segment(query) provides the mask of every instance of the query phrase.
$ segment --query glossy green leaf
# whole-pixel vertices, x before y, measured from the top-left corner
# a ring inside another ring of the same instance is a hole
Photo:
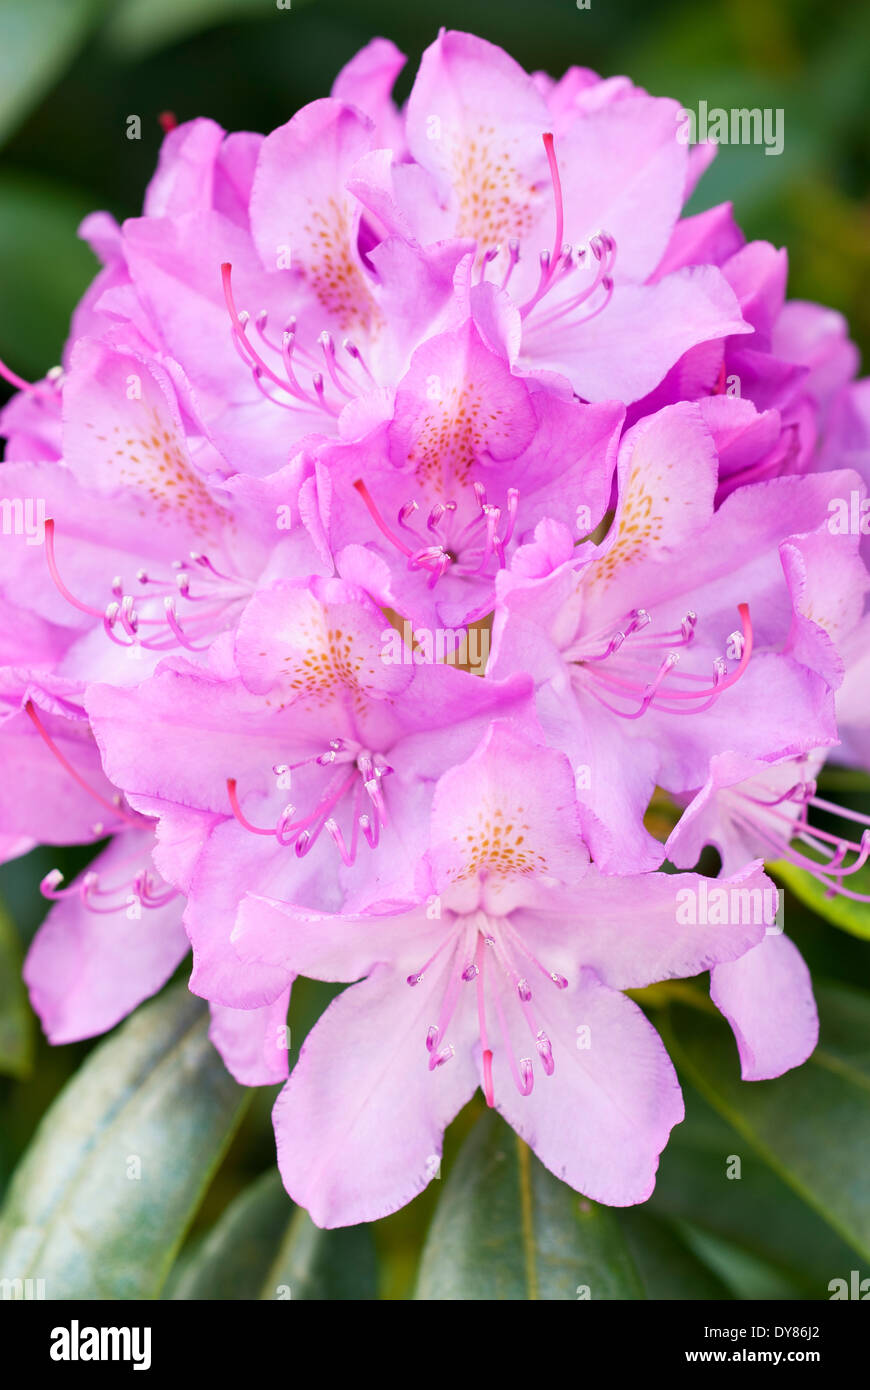
[[[729,1288],[686,1242],[676,1226],[651,1214],[645,1206],[618,1210],[615,1214],[639,1274],[648,1298],[654,1300],[685,1300],[726,1299],[731,1297]]]
[[[482,1116],[463,1146],[441,1196],[424,1249],[416,1295],[417,1300],[512,1300],[643,1299],[643,1286],[614,1213],[586,1200],[554,1177],[495,1113]]]
[[[761,1155],[706,1103],[691,1085],[685,1088],[686,1120],[676,1128],[662,1157],[654,1193],[645,1211],[676,1221],[681,1229],[690,1226],[699,1236],[728,1245],[743,1255],[752,1285],[738,1283],[742,1296],[759,1296],[761,1271],[770,1290],[776,1277],[792,1290],[789,1296],[824,1297],[831,1274],[855,1259],[849,1247],[823,1219],[774,1172]],[[729,1261],[729,1284],[734,1276],[743,1278],[736,1255]]]
[[[806,1290],[798,1280],[732,1242],[699,1229],[688,1223],[681,1223],[679,1229],[683,1239],[706,1266],[714,1271],[734,1298],[742,1300],[801,1299],[806,1297]]]
[[[239,1194],[212,1229],[187,1264],[171,1295],[174,1300],[257,1300],[265,1280],[274,1262],[294,1208],[282,1185],[276,1168],[262,1176]]]
[[[21,1078],[28,1076],[31,1071],[35,1031],[34,1021],[21,975],[22,949],[15,927],[5,911],[0,906],[0,1073]]]
[[[870,904],[853,901],[840,895],[828,898],[824,888],[810,873],[797,867],[786,860],[778,860],[767,866],[773,877],[787,888],[804,904],[825,920],[857,937],[870,940]],[[870,894],[870,868],[864,867],[848,880],[848,886],[855,891]]]
[[[316,1227],[305,1211],[298,1209],[293,1217],[277,1255],[263,1283],[260,1296],[265,1300],[367,1301],[376,1299],[378,1295],[376,1252],[370,1227],[362,1226],[325,1230]]]
[[[117,1032],[96,1048],[49,1109],[16,1172],[0,1220],[0,1278],[44,1279],[47,1299],[152,1298],[158,1294],[186,1230],[241,1115],[247,1093],[230,1078],[208,1038],[208,1011],[181,985],[136,1012]]]
[[[740,1080],[736,1049],[729,1030],[719,1021],[699,1011],[673,1006],[668,1022],[660,1025],[676,1064],[708,1100],[769,1166],[861,1256],[870,1259],[870,1171],[866,1159],[870,1148],[870,997],[842,986],[815,983],[821,1023],[820,1044],[808,1063],[772,1081],[745,1083]]]
[[[6,139],[48,89],[72,59],[96,21],[100,19],[105,8],[105,0],[0,0],[0,140]]]

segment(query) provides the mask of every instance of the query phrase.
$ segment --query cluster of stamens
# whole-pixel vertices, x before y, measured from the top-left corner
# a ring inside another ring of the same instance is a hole
[[[825,889],[827,898],[840,896],[859,902],[870,902],[870,893],[861,893],[849,887],[847,880],[864,866],[870,856],[870,817],[840,806],[818,796],[815,779],[801,779],[786,791],[769,799],[745,790],[731,788],[730,811],[733,818],[766,844],[766,859],[783,858],[812,875]],[[809,824],[808,817],[810,808],[863,826],[859,842]],[[817,856],[813,858],[804,849]]]
[[[85,908],[97,914],[112,914],[129,907],[134,903],[143,908],[153,910],[163,907],[178,896],[177,890],[160,882],[152,871],[146,868],[140,870],[127,882],[107,888],[103,886],[100,874],[91,870],[87,871],[76,881],[64,888],[60,887],[64,876],[58,868],[51,871],[40,882],[40,891],[45,898],[55,902],[77,896]]]
[[[728,639],[729,648],[739,657],[735,668],[730,674],[724,657],[714,657],[712,682],[704,675],[677,671],[680,656],[679,647],[688,648],[694,640],[698,616],[689,610],[678,629],[641,636],[653,621],[645,608],[632,610],[623,626],[608,639],[585,635],[563,651],[564,659],[575,667],[575,683],[611,712],[625,719],[638,719],[651,708],[667,713],[696,714],[709,709],[743,674],[751,656],[753,641],[748,605],[739,604],[743,632],[733,632]],[[648,661],[658,652],[665,652],[657,666],[649,666]],[[604,649],[595,650],[603,639]]]
[[[217,569],[208,556],[191,550],[188,560],[172,561],[173,578],[154,578],[141,568],[137,573],[138,594],[128,593],[119,575],[111,582],[112,599],[101,609],[82,601],[71,592],[61,577],[55,553],[55,522],[48,518],[45,523],[45,555],[50,574],[59,592],[77,610],[101,620],[105,633],[118,646],[164,652],[181,646],[190,651],[206,650],[214,636],[228,621],[228,606],[245,597],[252,586]],[[158,617],[141,612],[139,604],[156,599],[161,609]],[[203,593],[192,591],[191,582],[193,574],[206,585]],[[178,601],[186,607],[184,625],[178,615]],[[196,643],[196,636],[206,637],[205,642]]]
[[[347,337],[342,342],[342,350],[353,364],[354,370],[348,368],[338,354],[333,336],[328,330],[321,331],[317,340],[321,353],[320,359],[298,342],[296,317],[292,316],[287,320],[278,343],[268,333],[268,312],[262,309],[253,320],[260,346],[255,345],[249,332],[251,317],[247,310],[238,311],[233,296],[231,263],[224,263],[221,268],[224,296],[231,323],[232,340],[237,353],[250,372],[257,387],[267,400],[286,409],[317,409],[336,419],[346,403],[377,384],[358,346]],[[300,380],[301,374],[311,383],[306,386]],[[264,351],[271,355],[271,363],[263,356]]]
[[[539,252],[539,278],[534,292],[519,308],[526,339],[530,332],[546,330],[569,319],[572,329],[598,316],[609,304],[614,288],[613,275],[617,249],[615,239],[604,231],[598,231],[584,244],[573,246],[564,240],[564,207],[561,183],[552,134],[547,133],[542,136],[547,156],[554,199],[555,231],[553,249]],[[521,253],[519,239],[513,238],[507,242],[507,265],[500,284],[501,289],[508,289]],[[560,287],[564,287],[572,276],[585,277],[585,281],[565,298],[558,299],[541,312],[536,312],[544,299]],[[499,257],[503,248],[496,246],[486,250],[481,257],[479,279],[486,280],[489,265]]]
[[[534,1082],[534,1068],[531,1056],[516,1057],[512,1048],[501,989],[506,984],[510,995],[518,1002],[545,1074],[552,1075],[555,1068],[551,1041],[534,1014],[532,989],[524,970],[531,965],[559,990],[567,988],[568,980],[557,972],[549,970],[530,952],[521,935],[507,918],[493,919],[480,912],[457,920],[455,930],[449,933],[426,964],[406,978],[411,988],[421,984],[426,974],[447,948],[452,948],[448,977],[437,1023],[428,1026],[425,1042],[430,1071],[446,1063],[456,1054],[453,1044],[446,1040],[447,1031],[461,997],[462,986],[474,982],[482,1053],[485,1098],[489,1107],[494,1105],[492,1069],[493,1049],[490,1044],[486,1008],[486,972],[489,959],[492,982],[490,993],[506,1058],[514,1081],[521,1095],[530,1095]]]
[[[500,569],[506,566],[506,548],[514,533],[519,501],[519,489],[508,488],[505,508],[489,503],[484,485],[476,481],[472,485],[478,510],[465,525],[456,521],[460,505],[454,500],[437,501],[426,517],[427,536],[409,521],[419,510],[418,501],[410,500],[398,509],[395,529],[383,518],[365,483],[360,479],[353,483],[379,530],[406,557],[409,570],[425,570],[429,572],[428,588],[433,588],[448,571],[464,578],[476,578],[487,572],[493,560]]]
[[[290,787],[293,773],[304,767],[334,768],[335,772],[312,811],[300,816],[294,804],[285,805],[274,827],[266,828],[253,825],[241,809],[235,779],[228,779],[227,788],[232,812],[238,822],[250,833],[275,838],[281,846],[293,845],[296,856],[302,858],[308,855],[324,830],[333,841],[344,864],[349,866],[355,862],[361,838],[373,849],[379,845],[382,829],[387,825],[387,811],[381,783],[393,770],[380,755],[351,744],[343,738],[333,738],[326,751],[291,764],[278,764],[273,767],[279,789],[285,790]],[[349,843],[336,819],[339,808],[350,802],[351,831]],[[363,811],[364,797],[368,799],[368,808]]]

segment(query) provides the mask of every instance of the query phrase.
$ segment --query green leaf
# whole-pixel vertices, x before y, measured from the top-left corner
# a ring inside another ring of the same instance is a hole
[[[6,912],[0,906],[0,1073],[21,1078],[29,1076],[32,1066],[34,1042],[34,1021],[21,975],[22,959],[21,944],[13,923]]]
[[[820,1045],[807,1063],[773,1081],[745,1083],[740,1080],[738,1060],[732,1037],[721,1022],[701,1012],[676,1006],[660,1027],[675,1062],[712,1105],[788,1185],[864,1258],[870,1258],[870,1171],[866,1162],[870,1144],[870,997],[837,984],[815,984],[821,1024]]]
[[[316,1227],[305,1211],[298,1209],[293,1217],[277,1255],[263,1283],[260,1297],[265,1300],[370,1301],[378,1297],[376,1252],[370,1226],[362,1226],[325,1230]]]
[[[47,1299],[156,1298],[188,1226],[233,1133],[249,1094],[231,1079],[208,1039],[207,1008],[181,985],[136,1012],[124,1025],[92,1052],[46,1114],[13,1178],[0,1221],[0,1278],[45,1280]]]
[[[731,1297],[729,1289],[712,1269],[690,1248],[676,1226],[652,1215],[646,1207],[621,1209],[615,1214],[637,1268],[648,1298],[655,1300],[684,1300],[727,1299]]]
[[[493,1112],[482,1117],[461,1149],[437,1207],[423,1253],[416,1296],[417,1300],[511,1300],[642,1299],[644,1289],[614,1214],[588,1201],[555,1178]]]
[[[173,1300],[257,1300],[272,1266],[295,1207],[282,1186],[277,1169],[272,1169],[247,1187],[229,1206],[188,1263],[172,1294]]]
[[[32,176],[6,172],[0,175],[0,304],[0,355],[18,374],[27,378],[40,377],[59,360],[73,308],[98,269],[93,253],[77,238],[77,226],[92,207],[86,195]]]
[[[0,0],[0,140],[5,140],[38,102],[68,64],[105,8],[105,0]]]
[[[840,895],[829,898],[823,886],[807,871],[797,867],[786,860],[779,860],[766,865],[771,875],[792,892],[800,901],[825,920],[857,937],[870,940],[870,904],[853,901]],[[870,894],[870,867],[865,866],[848,880],[848,886],[855,891]]]
[[[854,1258],[852,1251],[813,1209],[805,1203],[692,1087],[685,1088],[686,1118],[674,1131],[661,1160],[655,1191],[645,1211],[672,1219],[684,1233],[688,1225],[702,1237],[728,1243],[758,1270],[765,1269],[767,1286],[773,1288],[775,1275],[789,1283],[792,1297],[825,1297],[831,1272],[847,1266]],[[750,1297],[750,1288],[745,1282],[739,1286],[741,1296]],[[753,1275],[752,1288],[758,1297],[759,1280]],[[732,1272],[740,1275],[735,1259],[731,1260]],[[692,1248],[699,1249],[693,1233]]]
[[[799,1300],[806,1296],[806,1289],[792,1277],[731,1242],[685,1223],[680,1226],[681,1236],[705,1265],[714,1270],[735,1298],[743,1300]]]

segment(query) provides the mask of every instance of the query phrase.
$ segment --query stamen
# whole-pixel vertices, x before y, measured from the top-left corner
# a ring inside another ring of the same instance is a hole
[[[520,245],[518,239],[512,238],[508,242],[509,259],[509,263],[502,281],[500,288],[505,290],[510,280],[511,276],[520,256]]]
[[[374,385],[377,384],[374,377],[360,351],[358,347],[349,339],[345,338],[342,345],[345,351],[358,363]]]
[[[463,980],[462,974],[452,968],[449,973],[447,987],[445,991],[437,1024],[429,1027],[426,1040],[426,1048],[430,1055],[429,1070],[433,1070],[440,1064],[439,1055],[436,1050],[444,1040],[447,1029],[453,1016]]]
[[[350,866],[356,861],[360,831],[371,849],[379,845],[381,830],[387,825],[387,809],[379,783],[394,770],[384,763],[376,765],[370,753],[350,753],[342,738],[332,739],[327,752],[311,756],[292,764],[278,764],[271,769],[279,779],[279,786],[286,789],[290,773],[304,766],[330,767],[341,753],[349,752],[349,757],[342,759],[344,769],[351,765],[348,773],[332,779],[313,811],[298,819],[295,805],[287,804],[273,828],[255,826],[244,814],[238,797],[236,778],[227,779],[227,792],[233,816],[250,833],[274,837],[282,848],[293,844],[297,857],[302,858],[310,852],[323,830],[331,837],[345,865]],[[333,813],[350,791],[352,795],[350,819],[352,829],[349,846]],[[363,791],[368,795],[374,811],[374,815],[360,814],[359,805]]]
[[[477,1001],[479,1032],[482,1048],[482,1056],[484,1079],[484,1091],[487,1107],[494,1108],[494,1096],[492,1072],[493,1053],[489,1045],[485,1008],[485,974],[484,943],[483,937],[479,935],[477,940],[475,960],[478,971],[476,978]]]
[[[590,684],[589,692],[602,706],[622,718],[634,720],[639,718],[654,704],[657,709],[669,713],[700,713],[709,708],[723,693],[740,679],[752,654],[753,634],[748,605],[744,603],[738,605],[743,632],[731,634],[730,642],[740,649],[739,663],[730,676],[723,658],[715,658],[713,684],[697,689],[681,689],[669,684],[666,690],[659,690],[679,661],[678,652],[669,651],[650,681],[642,685],[635,679],[619,675],[606,661],[623,648],[626,640],[636,628],[631,626],[640,615],[649,618],[644,610],[635,610],[630,624],[613,638],[603,653],[586,655],[579,644],[565,649],[565,659],[576,664],[612,693],[627,697],[638,697],[638,707],[631,711],[618,708],[607,700]],[[689,613],[681,626],[681,644],[688,645],[694,637],[696,615]],[[637,644],[639,650],[649,650],[660,644],[658,638]],[[683,678],[688,682],[702,682],[707,678],[687,672]]]
[[[406,982],[409,986],[413,987],[423,982],[426,973],[434,962],[451,943],[452,938],[448,936],[440,944],[421,969],[413,973],[407,977]]]
[[[487,266],[500,254],[501,246],[496,246],[488,249],[484,254],[481,260],[478,283],[482,283],[486,280]]]
[[[329,375],[336,388],[346,397],[353,398],[354,394],[340,380],[338,376],[334,343],[331,333],[325,329],[320,335],[318,340],[321,346]]]
[[[516,946],[537,969],[560,990],[566,988],[569,981],[559,973],[547,969],[530,950],[520,934],[509,921],[504,921],[502,928],[514,946]]]
[[[28,699],[24,705],[24,709],[41,738],[55,758],[81,789],[88,794],[115,817],[139,829],[148,823],[143,817],[127,813],[120,803],[120,796],[117,803],[110,802],[86,782],[60,750],[38,716],[32,700]]]
[[[520,1059],[519,1068],[516,1063],[510,1041],[508,1025],[499,991],[497,987],[493,991],[495,1006],[506,1057],[515,1084],[520,1094],[526,1096],[531,1093],[534,1082],[534,1076],[531,1059],[527,1058]]]
[[[180,644],[189,650],[195,652],[208,650],[210,643],[196,644],[189,640],[178,621],[175,610],[175,600],[170,596],[165,596],[164,605],[167,623]]]
[[[53,519],[47,518],[44,523],[46,560],[51,577],[62,597],[79,611],[98,618],[104,618],[103,610],[95,608],[78,600],[66,586],[60,576],[56,563],[54,545],[54,532],[55,524]]]
[[[546,1033],[541,1029],[536,1036],[536,1045],[545,1071],[547,1075],[552,1075],[555,1069],[555,1064],[552,1051],[552,1046]]]
[[[403,554],[410,559],[414,558],[414,553],[388,526],[381,516],[375,503],[362,479],[357,479],[352,486],[358,491],[377,526],[381,531],[396,547]]]

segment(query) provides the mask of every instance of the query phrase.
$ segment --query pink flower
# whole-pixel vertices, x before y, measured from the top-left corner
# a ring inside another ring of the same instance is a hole
[[[762,860],[785,856],[845,894],[870,850],[870,829],[847,841],[817,827],[815,773],[832,749],[869,765],[865,529],[832,525],[832,509],[863,517],[870,413],[842,318],[817,306],[786,301],[786,253],[744,238],[727,205],[684,219],[681,212],[712,151],[679,142],[677,104],[577,67],[555,82],[472,35],[444,31],[426,52],[404,110],[390,96],[404,58],[386,39],[370,43],[340,74],[331,93],[264,137],[197,119],[168,133],[140,216],[122,224],[96,213],[81,228],[103,265],[76,312],[61,365],[32,386],[0,366],[19,393],[5,409],[4,534],[0,555],[0,856],[20,855],[37,843],[109,843],[77,882],[42,881],[52,907],[29,953],[24,974],[48,1036],[58,1043],[106,1030],[162,985],[193,946],[192,989],[210,1001],[214,1045],[245,1085],[286,1079],[285,1018],[296,975],[350,984],[314,1028],[274,1111],[280,1164],[287,1189],[324,1226],[374,1219],[408,1202],[431,1178],[445,1127],[479,1086],[554,1173],[599,1202],[645,1201],[682,1098],[662,1041],[625,990],[710,970],[712,997],[735,1031],[745,1079],[771,1078],[808,1057],[818,1028],[806,966],[768,913],[730,907],[768,902]],[[666,847],[643,824],[656,787],[682,812]],[[709,843],[723,856],[720,878],[656,873],[665,858],[689,871]]]
[[[720,272],[711,266],[680,270],[651,283],[688,192],[688,153],[675,137],[679,105],[632,90],[609,100],[567,102],[551,93],[551,111],[537,83],[501,50],[472,35],[444,31],[424,55],[407,107],[406,133],[414,163],[391,162],[379,155],[361,163],[352,187],[360,199],[393,232],[400,230],[427,244],[458,235],[476,241],[479,282],[511,306],[520,364],[526,370],[545,368],[564,373],[584,400],[635,400],[650,391],[684,352],[696,344],[746,331],[733,294]]]
[[[764,937],[764,922],[679,926],[677,891],[698,892],[697,875],[606,878],[590,867],[578,839],[572,770],[564,757],[495,724],[468,762],[444,774],[435,793],[429,861],[433,897],[418,909],[372,918],[310,914],[300,907],[251,897],[242,907],[235,939],[242,958],[284,961],[313,978],[352,980],[367,976],[336,999],[313,1031],[274,1110],[280,1164],[286,1188],[320,1225],[335,1226],[379,1218],[407,1202],[429,1182],[445,1126],[478,1087],[555,1174],[589,1196],[616,1206],[642,1201],[651,1193],[659,1152],[684,1112],[677,1080],[658,1035],[622,990],[706,969],[714,962],[736,958]],[[732,883],[753,891],[767,882],[754,864]]]

